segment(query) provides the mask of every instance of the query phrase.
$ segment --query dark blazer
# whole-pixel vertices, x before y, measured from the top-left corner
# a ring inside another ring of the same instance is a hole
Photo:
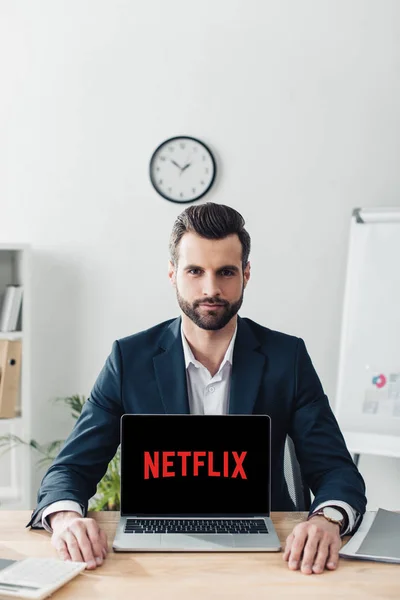
[[[329,500],[343,500],[363,515],[366,506],[365,485],[347,450],[341,433],[302,339],[265,328],[246,318],[238,318],[238,327],[234,350],[229,408],[229,414],[269,414],[272,422],[272,476],[271,509],[283,511],[294,509],[285,481],[283,465],[285,439],[287,434],[292,438],[304,478],[315,496],[311,511],[317,504]],[[29,525],[39,510],[56,501],[73,500],[83,506],[86,514],[89,499],[95,494],[97,484],[103,476],[120,442],[120,416],[125,413],[161,413],[176,414],[189,413],[189,408],[183,350],[180,331],[181,318],[167,321],[147,330],[114,342],[112,349],[75,426],[58,456],[43,478],[38,494],[38,503]]]

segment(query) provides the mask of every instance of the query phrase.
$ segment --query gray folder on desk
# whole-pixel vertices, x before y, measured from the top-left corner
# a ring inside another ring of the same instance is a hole
[[[376,512],[367,512],[359,529],[348,543],[343,546],[339,554],[344,557],[367,560],[374,560],[382,562],[400,563],[400,513],[381,509]]]

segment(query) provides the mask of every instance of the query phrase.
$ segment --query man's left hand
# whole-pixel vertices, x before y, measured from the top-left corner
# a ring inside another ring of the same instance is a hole
[[[296,570],[300,568],[302,573],[307,574],[313,573],[318,574],[323,572],[325,567],[330,570],[336,569],[339,561],[339,551],[341,544],[339,525],[328,521],[323,516],[316,516],[307,521],[299,524],[295,526],[291,534],[287,537],[285,550],[282,558],[288,562],[289,569]]]

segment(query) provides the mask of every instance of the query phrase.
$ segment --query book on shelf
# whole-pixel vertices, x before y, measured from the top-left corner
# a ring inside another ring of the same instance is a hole
[[[0,418],[12,418],[18,415],[19,410],[20,388],[21,367],[22,345],[21,341],[17,340],[0,340]]]
[[[23,287],[20,285],[8,285],[5,292],[1,308],[0,319],[0,332],[16,331],[17,326],[22,303]]]

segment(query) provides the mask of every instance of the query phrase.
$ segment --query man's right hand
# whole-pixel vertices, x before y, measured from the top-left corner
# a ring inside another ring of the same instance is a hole
[[[49,515],[48,519],[53,532],[51,542],[57,551],[60,558],[64,560],[87,562],[87,569],[94,569],[102,564],[107,555],[108,544],[105,532],[101,530],[96,520],[89,518],[83,518],[79,513],[72,511],[61,511]]]

